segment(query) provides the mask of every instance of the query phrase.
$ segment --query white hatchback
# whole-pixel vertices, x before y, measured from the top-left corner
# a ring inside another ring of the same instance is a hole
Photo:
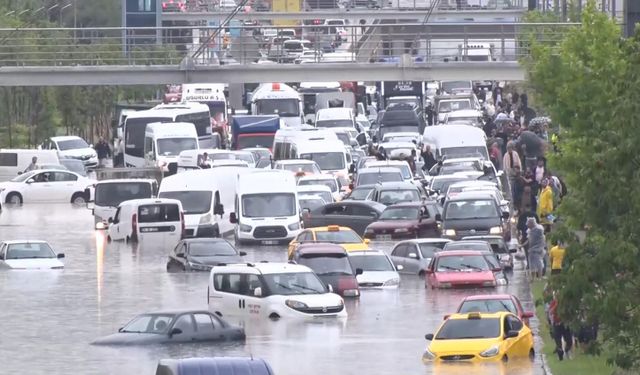
[[[286,317],[308,319],[332,317],[333,318],[345,318],[347,314],[343,299],[328,288],[309,267],[286,263],[256,263],[219,266],[213,267],[210,274],[208,290],[208,303],[210,311],[225,316],[253,317],[277,319]]]
[[[350,251],[348,254],[351,263],[355,269],[362,269],[362,274],[356,276],[360,288],[398,288],[400,281],[400,277],[393,263],[387,254],[379,250],[367,250],[365,251]]]
[[[59,259],[64,258],[64,253],[56,254],[46,241],[17,241],[6,241],[0,244],[0,268],[17,269],[63,269],[64,265]]]
[[[20,175],[8,182],[0,183],[0,202],[16,204],[29,203],[71,203],[79,205],[84,205],[88,199],[85,189],[97,182],[70,171],[65,171],[49,169],[47,170],[35,170]]]

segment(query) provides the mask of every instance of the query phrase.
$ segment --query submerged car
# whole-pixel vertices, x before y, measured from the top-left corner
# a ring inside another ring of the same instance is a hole
[[[336,225],[328,225],[330,226],[322,227],[308,228],[303,230],[289,243],[288,254],[290,260],[295,250],[300,244],[310,242],[321,242],[339,244],[347,251],[365,250],[369,249],[369,239],[363,239],[354,231],[350,228]]]
[[[401,203],[390,206],[385,209],[377,221],[367,226],[365,233],[365,237],[379,240],[389,240],[397,238],[412,238],[439,237],[439,230],[435,218],[437,214],[436,202],[419,202]]]
[[[63,253],[56,254],[46,241],[23,241],[15,240],[13,241],[6,241],[0,244],[0,268],[16,269],[64,269],[64,264],[59,260],[65,257]]]
[[[440,252],[436,253],[434,258],[426,271],[425,286],[433,289],[438,288],[471,288],[494,287],[497,285],[496,279],[494,273],[482,252],[472,251],[462,251],[454,251]]]
[[[452,240],[437,238],[432,238],[430,239],[415,239],[398,242],[393,249],[391,253],[391,258],[397,270],[401,273],[417,274],[423,276],[428,266],[435,255],[436,252],[441,251],[444,246]]]
[[[529,319],[534,316],[533,312],[525,311],[519,299],[515,295],[507,294],[484,294],[465,297],[461,302],[456,312],[461,314],[474,312],[485,313],[494,313],[502,311],[510,312],[516,315],[529,327]],[[449,317],[445,315],[445,319]]]
[[[494,313],[480,313],[476,312],[465,314],[454,314],[444,321],[435,334],[428,334],[424,337],[431,342],[427,347],[423,355],[423,362],[474,362],[497,361],[507,362],[512,359],[525,358],[534,359],[535,353],[533,346],[533,336],[531,330],[514,314],[505,311]]]
[[[355,251],[349,252],[349,258],[354,268],[362,270],[361,274],[356,276],[360,288],[398,288],[400,281],[400,277],[389,257],[384,251],[378,250],[366,250],[364,251]]]
[[[228,341],[245,340],[245,333],[243,328],[231,325],[218,316],[207,311],[181,311],[149,313],[138,315],[123,327],[119,329],[117,333],[92,341],[92,345],[134,345],[157,344],[184,343]]]
[[[189,238],[181,240],[170,255],[167,265],[167,271],[208,271],[214,266],[221,264],[226,264],[241,263],[246,252],[238,252],[228,241],[218,238]]]

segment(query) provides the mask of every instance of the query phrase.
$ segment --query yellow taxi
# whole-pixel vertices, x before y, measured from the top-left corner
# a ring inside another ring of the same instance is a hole
[[[297,246],[301,243],[308,242],[327,242],[341,245],[347,252],[352,251],[356,251],[369,250],[369,239],[363,239],[354,231],[350,228],[336,225],[330,225],[323,227],[315,227],[302,230],[288,245],[288,257],[291,259]]]
[[[531,330],[514,314],[505,311],[494,313],[482,313],[474,312],[462,314],[454,314],[444,321],[435,334],[428,334],[424,337],[431,342],[427,347],[423,355],[423,360],[427,362],[440,362],[501,361],[505,362],[517,358],[528,358],[533,360],[535,354],[533,346],[533,336]]]

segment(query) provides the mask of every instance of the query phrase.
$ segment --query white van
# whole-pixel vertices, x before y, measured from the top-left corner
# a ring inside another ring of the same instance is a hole
[[[178,165],[178,157],[181,152],[187,150],[196,150],[199,148],[198,143],[198,135],[194,125],[191,123],[152,123],[147,125],[145,133],[144,149],[145,163],[145,167],[160,167],[166,173],[171,171],[176,172]]]
[[[484,160],[489,160],[488,152],[486,144],[486,134],[482,129],[474,126],[466,125],[440,125],[434,126],[426,127],[423,134],[423,144],[431,146],[436,158],[462,158],[469,157],[480,158]]]
[[[352,162],[351,155],[347,150],[341,141],[307,141],[297,145],[298,158],[302,159],[313,160],[318,164],[323,173],[329,173],[338,176],[349,177],[349,169]]]
[[[160,245],[165,249],[174,248],[183,236],[184,230],[184,217],[180,201],[173,199],[139,199],[122,202],[118,207],[114,217],[109,220],[108,239],[116,241],[122,240],[136,242],[147,242]]]
[[[251,114],[256,115],[279,115],[281,122],[281,128],[290,127],[300,127],[303,123],[304,119],[303,106],[298,92],[289,86],[283,83],[263,83],[253,93],[251,99]]]
[[[255,264],[237,264],[213,267],[210,274],[208,286],[207,301],[210,311],[224,316],[251,317],[264,319],[295,318],[303,319],[326,318],[347,318],[347,313],[342,297],[332,292],[331,288],[326,286],[310,268],[302,265],[283,263],[259,263]]]
[[[351,108],[338,107],[336,108],[325,108],[317,110],[315,121],[315,126],[318,128],[351,128],[356,129],[356,122],[354,112]]]
[[[19,149],[0,149],[0,182],[4,181],[8,181],[14,178],[18,175],[24,172],[31,162],[33,157],[37,157],[37,164],[41,165],[44,164],[52,164],[59,165],[60,161],[56,150]]]
[[[200,167],[203,161],[207,164],[212,167],[215,165],[226,165],[223,163],[216,163],[223,161],[240,161],[246,163],[246,166],[255,167],[255,160],[252,153],[248,151],[237,151],[214,149],[201,149],[199,150],[189,150],[181,152],[178,158],[178,172],[183,172],[189,170],[194,170],[201,169]],[[203,160],[205,152],[207,155],[207,160]],[[234,163],[226,164],[227,166]]]
[[[298,202],[295,176],[286,171],[276,170],[257,170],[253,173],[243,174],[238,176],[236,188],[235,210],[230,216],[230,222],[236,225],[234,232],[236,244],[250,242],[264,242],[273,243],[289,241],[298,234],[301,229],[300,207]]]
[[[299,153],[298,149],[300,144],[312,141],[341,142],[336,133],[328,129],[316,128],[306,125],[298,129],[279,129],[274,136],[274,143],[272,148],[273,152],[273,159],[277,160],[299,159]]]
[[[158,187],[158,182],[154,179],[114,179],[110,180],[105,180],[97,182],[93,187],[87,207],[92,210],[96,224],[101,223],[106,223],[109,219],[114,217],[117,208],[122,202],[126,201],[139,199],[152,198],[157,195]]]

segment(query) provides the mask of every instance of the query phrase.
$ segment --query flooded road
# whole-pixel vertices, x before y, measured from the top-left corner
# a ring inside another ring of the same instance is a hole
[[[425,346],[424,333],[433,333],[446,314],[455,309],[463,296],[479,293],[473,290],[433,291],[425,288],[423,278],[403,276],[398,290],[365,290],[358,301],[347,300],[349,317],[343,324],[336,322],[249,321],[246,325],[247,337],[246,343],[139,347],[100,347],[88,345],[96,338],[115,332],[136,314],[166,309],[206,308],[207,273],[170,274],[165,271],[168,250],[145,245],[135,249],[123,243],[106,243],[105,233],[93,231],[93,219],[89,210],[62,205],[5,207],[0,216],[0,240],[20,239],[47,240],[56,251],[65,253],[65,269],[61,271],[0,271],[0,301],[3,318],[0,324],[0,353],[2,373],[57,374],[154,374],[158,359],[206,356],[252,356],[265,358],[277,374],[417,374],[466,375],[471,372],[469,366],[436,366],[422,364],[421,357]],[[537,375],[542,373],[538,363],[511,364],[507,367],[473,367],[473,374]],[[532,310],[533,306],[523,272],[516,270],[509,286],[496,288],[497,293],[513,293],[520,297],[526,310]],[[285,246],[245,247],[248,261],[286,261]],[[373,247],[390,251],[391,243],[372,243]]]

